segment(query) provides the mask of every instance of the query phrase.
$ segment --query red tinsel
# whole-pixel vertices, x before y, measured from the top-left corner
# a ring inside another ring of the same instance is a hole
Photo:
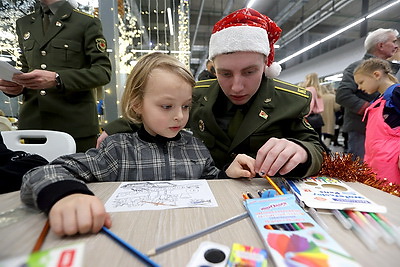
[[[342,180],[348,182],[360,182],[388,193],[396,196],[400,197],[400,185],[390,182],[385,179],[381,179],[377,178],[377,176],[368,165],[360,160],[360,158],[353,160],[353,155],[349,154],[336,152],[331,154],[324,153],[324,158],[321,170],[318,174],[318,176],[323,176],[334,177]]]

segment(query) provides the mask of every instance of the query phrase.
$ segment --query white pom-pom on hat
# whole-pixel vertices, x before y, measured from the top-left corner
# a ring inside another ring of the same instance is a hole
[[[266,66],[265,71],[265,76],[270,78],[274,78],[278,76],[279,76],[280,73],[282,69],[280,65],[276,62],[273,62],[270,66]]]

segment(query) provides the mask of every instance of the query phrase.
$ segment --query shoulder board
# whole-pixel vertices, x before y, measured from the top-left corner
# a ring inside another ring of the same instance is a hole
[[[77,9],[73,9],[73,11],[78,13],[81,14],[88,16],[92,18],[94,18],[94,16],[87,13],[81,11]]]
[[[278,90],[283,91],[301,96],[306,98],[310,98],[310,94],[308,92],[305,88],[288,83],[277,79],[273,79],[275,83],[275,89]]]
[[[211,84],[215,81],[217,80],[215,79],[206,79],[208,80],[203,80],[197,81],[195,87],[193,88],[206,88],[210,87]]]

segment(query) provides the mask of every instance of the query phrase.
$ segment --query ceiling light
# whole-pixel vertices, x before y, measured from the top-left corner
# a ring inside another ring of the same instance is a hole
[[[277,62],[278,64],[282,64],[299,55],[322,43],[336,36],[341,33],[346,31],[351,28],[359,24],[365,20],[380,13],[396,4],[400,4],[400,0],[398,0],[394,2],[367,15],[348,25],[331,34],[316,42],[306,47],[287,57]]]
[[[251,8],[254,4],[256,0],[250,0],[246,7],[249,8]]]

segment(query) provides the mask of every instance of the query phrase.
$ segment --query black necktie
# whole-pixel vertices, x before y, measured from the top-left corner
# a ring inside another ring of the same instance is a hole
[[[43,14],[43,33],[47,33],[46,32],[50,23],[50,15],[52,14],[51,10],[47,7],[45,8],[43,8],[44,13]]]
[[[229,124],[228,129],[228,136],[233,140],[238,130],[239,129],[244,117],[243,112],[241,108],[237,108],[235,113]]]

